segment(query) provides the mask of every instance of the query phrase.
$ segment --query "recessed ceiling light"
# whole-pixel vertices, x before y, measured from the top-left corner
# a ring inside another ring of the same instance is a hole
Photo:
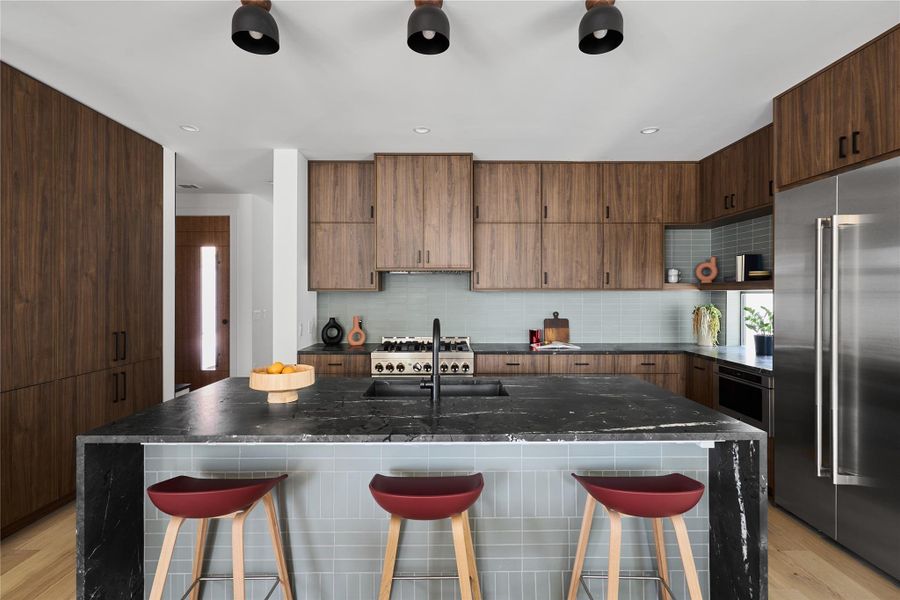
[[[413,131],[418,134],[426,134],[430,132],[431,131],[429,128],[420,126],[414,128]]]
[[[187,132],[198,132],[200,131],[199,127],[192,125],[186,124],[180,126],[181,129]]]
[[[647,135],[656,133],[661,129],[657,127],[646,127],[648,128],[641,129],[639,133]]]

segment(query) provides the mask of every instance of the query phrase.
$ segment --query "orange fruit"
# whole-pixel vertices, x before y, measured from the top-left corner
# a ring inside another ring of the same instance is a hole
[[[277,361],[269,365],[266,369],[267,373],[272,374],[279,374],[283,372],[284,367],[283,363]]]
[[[281,372],[281,374],[286,374],[293,373],[297,372],[294,366],[288,365],[289,366],[285,366]]]

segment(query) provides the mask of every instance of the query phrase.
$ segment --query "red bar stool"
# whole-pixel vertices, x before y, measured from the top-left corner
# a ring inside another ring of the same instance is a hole
[[[204,479],[180,476],[154,484],[147,489],[150,500],[159,510],[171,516],[166,532],[149,598],[153,600],[161,600],[178,533],[185,519],[200,519],[192,571],[192,582],[185,595],[190,594],[191,600],[199,599],[200,581],[233,579],[235,600],[245,600],[245,580],[275,580],[267,599],[280,583],[285,600],[292,600],[290,584],[272,492],[273,488],[288,475],[273,478],[259,479]],[[261,499],[265,508],[279,575],[246,576],[244,572],[244,522]],[[203,576],[201,572],[209,520],[215,518],[232,518],[232,544],[233,576]]]
[[[368,486],[376,502],[391,515],[379,594],[379,600],[390,600],[393,580],[432,579],[459,579],[462,600],[482,600],[469,520],[467,511],[480,495],[484,486],[483,475],[478,473],[465,476],[431,477],[393,477],[376,474]],[[458,573],[457,577],[432,575],[418,576],[395,576],[394,571],[397,555],[402,519],[423,520],[437,520],[450,518]]]
[[[619,584],[620,579],[658,580],[662,586],[664,600],[672,600],[672,593],[669,586],[663,530],[663,518],[670,518],[673,524],[684,568],[685,576],[691,600],[702,600],[699,581],[683,516],[700,501],[705,488],[702,483],[680,474],[638,477],[594,477],[571,474],[588,492],[567,600],[576,600],[579,584],[593,600],[584,579],[608,579],[607,600],[618,600]],[[657,560],[657,577],[620,576],[619,569],[621,550],[621,519],[622,515],[652,519]],[[607,575],[583,574],[583,568],[596,502],[603,504],[610,518],[609,570]]]

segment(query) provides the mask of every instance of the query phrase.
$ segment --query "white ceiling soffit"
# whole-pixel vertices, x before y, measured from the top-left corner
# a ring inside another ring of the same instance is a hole
[[[577,26],[585,10],[581,1],[445,1],[444,8],[451,22],[451,49],[439,56],[419,56],[405,46],[405,27],[413,1],[313,2],[275,0],[272,11],[280,30],[281,51],[269,57],[242,52],[230,41],[230,21],[238,0],[163,2],[2,1],[1,55],[8,62],[179,153],[178,182],[199,184],[205,191],[271,193],[271,148],[292,147],[315,159],[369,158],[374,151],[471,151],[478,159],[645,160],[698,159],[770,121],[772,97],[900,21],[899,1],[659,2],[622,0],[616,4],[625,16],[625,42],[609,55],[589,56],[577,51]],[[662,128],[655,136],[638,134],[647,125]],[[182,132],[180,124],[198,125],[199,133]],[[419,136],[411,130],[421,124],[432,131]]]

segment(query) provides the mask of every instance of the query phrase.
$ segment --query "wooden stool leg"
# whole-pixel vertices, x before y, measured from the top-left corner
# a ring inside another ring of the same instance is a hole
[[[245,600],[246,595],[245,584],[244,543],[244,527],[245,521],[256,504],[254,504],[246,510],[235,515],[232,522],[232,551],[233,573],[233,596],[234,600]]]
[[[610,534],[608,576],[608,587],[607,600],[618,600],[619,592],[619,577],[621,550],[621,516],[618,512],[607,509],[610,519]]]
[[[584,509],[584,514],[581,527],[575,560],[573,567],[567,600],[576,600],[580,583],[580,579],[583,569],[586,552],[591,530],[593,516],[596,506],[596,500],[588,493]]]
[[[206,540],[208,529],[209,520],[205,518],[199,519],[197,533],[197,537],[192,570],[192,581],[198,581],[191,592],[190,600],[198,600],[200,596],[201,584],[197,579],[202,575],[202,564],[204,557]]]
[[[691,549],[689,538],[684,519],[682,515],[678,515],[671,517],[673,523],[684,568],[686,582],[688,587],[690,600],[702,600],[702,598],[698,576]]]
[[[390,600],[394,572],[397,555],[399,539],[401,528],[402,518],[396,515],[391,515],[388,533],[380,588],[379,593],[379,600]]]
[[[451,516],[451,524],[459,581],[461,596],[462,600],[473,600],[465,537],[465,526],[462,514],[456,514]]]
[[[473,541],[470,524],[467,511],[462,512],[466,541],[466,547],[468,559],[469,573],[472,583],[474,600],[482,600],[481,592]]]
[[[666,553],[664,535],[663,519],[657,518],[652,520],[653,529],[657,561],[657,568],[659,576],[664,583],[669,584]],[[673,600],[664,586],[660,586],[660,596],[661,600]]]
[[[289,575],[286,563],[281,534],[279,526],[272,492],[268,492],[263,498],[263,502],[267,516],[269,530],[272,540],[280,583],[284,600],[293,600]]]
[[[179,530],[184,521],[183,517],[171,517],[167,527],[161,550],[160,555],[149,598],[151,600],[161,600],[168,572]]]

